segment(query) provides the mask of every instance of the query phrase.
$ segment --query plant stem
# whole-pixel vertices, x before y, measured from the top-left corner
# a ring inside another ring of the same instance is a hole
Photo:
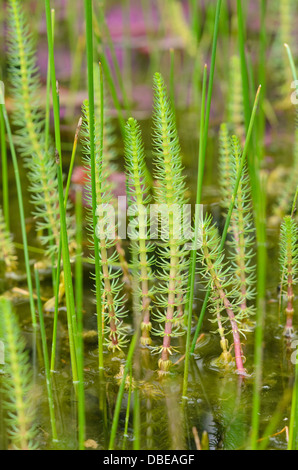
[[[19,209],[24,254],[26,274],[29,293],[29,298],[32,324],[35,329],[37,326],[35,310],[33,290],[31,274],[30,269],[30,262],[29,258],[27,236],[25,219],[23,199],[21,183],[19,172],[18,163],[9,121],[6,109],[4,102],[4,97],[5,96],[0,96],[0,106],[6,127],[6,130],[9,142],[15,176]]]
[[[198,181],[198,187],[197,191],[200,196],[199,202],[201,199],[203,181],[205,161],[206,152],[208,135],[209,124],[211,104],[213,88],[214,75],[216,55],[218,34],[220,14],[221,8],[222,0],[217,0],[215,19],[213,36],[212,53],[211,58],[210,73],[209,77],[207,98],[206,105],[206,112],[204,122],[204,131],[203,146],[201,158],[201,168],[200,177]]]
[[[50,100],[51,80],[50,61],[48,57],[47,79],[46,86],[46,103],[45,124],[45,152],[47,152],[49,147],[50,125]],[[51,21],[53,34],[53,38],[54,38],[55,18],[55,11],[53,8],[51,11]]]
[[[130,344],[124,369],[123,374],[117,397],[116,403],[110,435],[109,450],[114,450],[114,447],[119,418],[121,409],[121,405],[124,393],[126,378],[131,366],[134,352],[139,336],[137,328],[133,336]]]
[[[262,160],[264,156],[264,143],[265,129],[266,119],[265,115],[264,104],[266,97],[266,48],[267,44],[266,23],[266,18],[267,0],[261,0],[260,4],[260,19],[261,25],[260,29],[259,46],[259,63],[258,70],[259,68],[258,81],[262,85],[263,91],[260,100],[259,109],[260,107],[258,122],[257,130],[258,138],[258,148],[259,158]]]
[[[197,189],[195,211],[195,217],[194,246],[191,252],[190,267],[190,275],[188,307],[188,317],[186,343],[186,351],[184,369],[183,389],[182,396],[186,398],[188,381],[188,377],[190,345],[192,315],[194,295],[196,262],[197,240],[197,236],[199,224],[199,206],[201,198],[199,183],[197,185]],[[201,174],[204,170],[202,164],[203,142],[205,107],[207,75],[207,65],[205,65],[203,75],[202,97],[201,102],[201,111],[200,134],[199,154],[198,165],[198,172],[197,181],[201,180]]]
[[[97,222],[96,211],[97,206],[96,189],[96,178],[95,145],[94,100],[94,77],[93,54],[93,31],[92,20],[93,22],[92,0],[85,0],[86,34],[87,59],[88,75],[89,118],[90,140],[91,179],[92,201],[93,234],[94,240],[95,269],[96,283],[96,294],[97,316],[99,355],[98,359],[99,361],[98,366],[100,370],[103,369],[103,340],[102,317],[102,292],[101,279],[100,256],[100,252],[99,243],[97,242],[96,229]],[[101,95],[101,137],[100,148],[101,150],[100,161],[102,161],[103,138],[103,86],[102,74],[100,71],[101,81],[100,93]],[[101,175],[99,175],[99,181],[101,181]]]
[[[81,188],[76,191],[76,202],[75,206],[76,218],[76,225],[77,229],[76,236],[76,248],[75,279],[76,297],[77,319],[77,351],[78,373],[79,380],[78,389],[78,423],[79,445],[79,450],[84,450],[85,434],[85,405],[84,382],[84,355],[83,332],[83,275],[82,252],[82,192]]]
[[[256,95],[252,112],[248,130],[246,139],[245,144],[238,169],[237,175],[229,209],[226,220],[221,239],[220,250],[224,249],[224,246],[234,207],[240,181],[247,154],[249,148],[252,131],[255,119],[261,86],[259,86]],[[209,285],[204,301],[196,329],[191,348],[191,353],[193,353],[195,348],[198,337],[203,321],[208,302],[209,297],[211,292],[211,286]]]
[[[56,279],[55,290],[55,295],[54,320],[52,338],[51,366],[51,372],[53,373],[55,370],[56,342],[57,338],[58,314],[59,298],[59,285],[61,266],[62,239],[61,237],[60,237],[59,245],[58,250],[57,265],[55,279]],[[80,117],[78,124],[75,135],[72,152],[67,181],[64,198],[64,206],[66,211],[66,209],[71,181],[72,173],[76,155],[77,146],[78,138],[82,122],[82,120]]]
[[[37,298],[38,311],[39,315],[40,330],[42,343],[44,363],[45,367],[45,372],[47,389],[49,406],[51,426],[52,430],[52,439],[54,442],[58,442],[58,438],[57,433],[56,426],[55,409],[53,395],[52,385],[50,373],[50,367],[49,360],[45,327],[44,323],[43,310],[41,301],[40,290],[40,283],[38,270],[34,267]]]
[[[74,298],[69,252],[65,210],[63,189],[62,166],[61,138],[60,131],[60,119],[59,100],[57,87],[55,65],[52,30],[50,2],[49,0],[45,0],[46,16],[48,42],[51,76],[52,92],[54,119],[55,137],[56,149],[57,172],[59,196],[59,202],[62,244],[62,254],[65,278],[65,290],[67,309],[69,340],[73,378],[74,383],[78,383],[77,364],[75,346],[75,330],[76,326]]]
[[[127,437],[128,433],[128,429],[130,412],[131,399],[132,391],[132,368],[131,366],[129,380],[130,380],[129,385],[129,389],[127,403],[126,413],[125,422],[125,426],[123,439],[122,450],[125,450]]]
[[[113,66],[115,73],[122,95],[124,106],[127,111],[130,111],[130,103],[126,91],[117,56],[113,40],[112,40],[108,25],[105,18],[104,11],[104,6],[100,4],[99,7],[99,27],[102,32],[103,28],[106,35],[107,44],[110,50]],[[105,56],[104,49],[101,55]],[[103,49],[105,44],[101,43]],[[96,23],[96,16],[95,21]]]

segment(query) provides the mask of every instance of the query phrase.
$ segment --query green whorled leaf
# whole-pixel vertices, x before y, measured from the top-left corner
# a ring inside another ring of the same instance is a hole
[[[157,287],[158,299],[155,304],[158,308],[160,303],[164,308],[155,313],[155,317],[158,322],[164,321],[164,330],[154,329],[152,333],[163,336],[163,347],[157,348],[162,351],[161,367],[168,368],[169,359],[173,346],[169,346],[169,339],[178,336],[179,329],[174,326],[175,322],[180,321],[183,317],[183,307],[186,302],[187,284],[187,278],[184,274],[188,271],[189,259],[189,252],[182,231],[177,238],[177,227],[175,227],[175,210],[180,211],[180,221],[182,216],[182,206],[188,202],[185,196],[185,178],[183,174],[183,169],[180,146],[173,109],[169,99],[163,77],[158,72],[154,76],[154,107],[152,140],[153,138],[154,175],[156,180],[155,191],[155,204],[164,205],[168,210],[168,226],[159,228],[159,246],[157,254],[158,271],[157,276],[159,282]]]
[[[97,208],[102,208],[102,211],[98,211],[96,232],[98,236],[96,240],[93,239],[93,218],[90,211],[88,218],[89,224],[89,237],[91,249],[95,243],[99,243],[99,260],[101,269],[102,289],[102,303],[104,316],[105,326],[104,332],[106,345],[112,351],[123,348],[127,342],[126,335],[126,328],[123,324],[123,319],[126,315],[124,302],[125,298],[123,294],[124,283],[121,279],[122,269],[113,269],[113,264],[119,263],[119,256],[115,248],[117,237],[117,226],[111,223],[109,212],[105,211],[105,208],[114,208],[114,203],[112,189],[109,179],[112,169],[110,163],[112,162],[108,156],[109,150],[109,143],[101,142],[100,123],[95,115],[94,123],[95,127],[94,131],[95,137],[95,187]],[[91,170],[90,149],[89,112],[89,102],[85,101],[82,109],[83,119],[81,134],[82,138],[87,182],[86,189],[88,199],[92,208]],[[105,150],[101,153],[101,144]]]
[[[33,213],[37,220],[37,230],[43,232],[41,239],[42,243],[47,247],[49,255],[58,250],[60,235],[58,184],[56,175],[57,171],[53,148],[45,150],[45,113],[41,108],[39,95],[40,91],[40,80],[36,60],[36,51],[22,3],[18,0],[8,0],[8,47],[9,77],[14,104],[12,116],[16,129],[16,141],[20,152],[23,157],[28,172],[29,188],[31,195],[31,201],[34,206]],[[71,216],[67,218],[69,233],[73,236]]]
[[[298,273],[298,225],[295,221],[291,216],[285,216],[281,225],[280,232],[280,263],[282,284],[282,288],[286,288],[289,274],[291,275],[294,285],[297,281]]]
[[[130,225],[131,248],[133,268],[132,270],[135,280],[138,309],[140,311],[142,320],[141,325],[142,334],[141,341],[143,345],[151,345],[151,340],[150,336],[151,324],[150,318],[151,306],[150,304],[154,294],[154,290],[152,285],[153,279],[153,275],[151,267],[155,260],[153,255],[154,245],[148,241],[150,238],[148,205],[151,201],[150,184],[148,177],[148,171],[145,159],[144,145],[142,139],[140,127],[136,120],[129,118],[125,128],[125,166]]]
[[[35,416],[36,404],[31,393],[33,384],[28,352],[25,347],[25,342],[22,336],[15,313],[12,310],[10,301],[0,296],[0,338],[4,345],[4,364],[2,367],[3,372],[0,383],[3,399],[2,406],[6,413],[6,423],[8,435],[14,449],[21,450],[32,450],[37,449],[38,444],[37,437],[37,430],[35,422]]]

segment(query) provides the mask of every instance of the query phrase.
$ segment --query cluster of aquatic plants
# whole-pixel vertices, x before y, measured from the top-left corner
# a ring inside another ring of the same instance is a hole
[[[209,79],[206,65],[202,69],[202,84],[197,188],[195,210],[187,234],[182,228],[190,194],[184,169],[174,102],[174,56],[171,52],[170,92],[162,74],[156,71],[153,76],[153,106],[150,159],[145,151],[143,125],[133,117],[125,118],[102,43],[101,26],[107,28],[102,12],[94,19],[92,1],[85,0],[88,99],[81,103],[81,114],[74,140],[66,184],[64,180],[60,120],[60,101],[54,54],[54,13],[46,0],[46,18],[49,54],[45,112],[40,97],[40,80],[36,63],[36,52],[22,3],[18,0],[8,0],[8,73],[13,99],[11,117],[13,134],[5,103],[1,105],[1,139],[6,133],[12,157],[17,188],[33,335],[39,330],[42,349],[38,351],[44,372],[53,447],[59,443],[58,409],[54,398],[55,377],[58,367],[58,324],[64,322],[59,313],[65,308],[70,363],[78,420],[78,449],[86,448],[85,368],[83,267],[88,266],[92,281],[92,297],[97,325],[96,335],[99,408],[110,449],[114,449],[124,393],[128,392],[123,448],[127,445],[127,435],[133,402],[132,424],[135,450],[140,448],[141,399],[146,396],[146,414],[149,423],[151,400],[161,387],[167,404],[169,425],[176,424],[188,405],[189,365],[198,345],[205,316],[214,325],[221,350],[220,356],[211,363],[223,374],[237,372],[241,385],[254,373],[251,440],[247,447],[258,447],[262,364],[263,322],[265,317],[266,235],[266,193],[262,176],[263,138],[260,121],[265,116],[263,99],[258,122],[256,116],[261,89],[252,90],[252,71],[247,64],[244,43],[244,17],[241,2],[237,2],[239,54],[231,57],[225,122],[218,127],[218,176],[221,214],[218,219],[209,207],[199,211],[202,196],[220,14],[222,2],[218,0],[216,6]],[[1,392],[9,442],[17,449],[38,448],[38,434],[32,404],[32,391],[35,384],[18,321],[7,295],[0,298],[0,340],[4,343],[5,363],[1,371]],[[273,209],[281,222],[280,234],[281,300],[286,299],[286,336],[293,336],[294,293],[298,268],[298,229],[296,220],[297,184],[297,130],[296,126],[293,170],[284,194]],[[41,260],[50,266],[53,298],[44,300],[41,281],[43,263],[35,263],[33,277],[28,246],[18,154],[23,157],[24,169],[28,177],[37,236],[43,247]],[[120,171],[116,161],[116,130],[108,114],[108,88],[119,117],[127,204],[128,228],[125,241],[119,235],[121,227],[116,223],[117,202],[113,176]],[[190,56],[197,56],[201,35],[198,22],[193,22],[191,30],[181,16],[181,5],[177,1],[164,3],[160,13],[171,11],[174,31],[178,31]],[[9,274],[17,270],[16,249],[9,231],[6,184],[5,215],[0,208],[0,258]],[[69,193],[78,142],[82,149],[83,178],[74,185],[75,202],[70,203]],[[296,414],[297,386],[295,381],[292,397],[289,447],[296,445]],[[126,94],[115,52],[110,41],[112,60],[128,115],[134,114]],[[178,378],[179,363],[184,376],[182,393],[176,395],[179,405],[175,408],[169,392],[172,378]],[[108,417],[108,391],[109,379],[119,385],[112,415]],[[247,337],[252,331],[255,337],[255,352],[253,360],[246,353]],[[44,313],[52,305],[52,329],[47,330]],[[207,447],[205,433],[200,441],[197,431],[193,430],[197,448]],[[149,369],[159,386],[155,388],[145,378]],[[51,138],[50,127],[51,106],[53,110],[55,139]],[[195,307],[205,295],[198,317]],[[207,13],[207,23],[215,12],[210,8]],[[143,371],[139,357],[146,359]],[[190,2],[192,11],[196,11],[195,2]],[[95,52],[102,62],[94,62]],[[152,231],[152,213],[156,224]],[[176,416],[171,408],[179,409]],[[255,101],[250,100],[256,91]]]
[[[54,250],[57,254],[59,243],[59,211],[58,188],[54,150],[48,131],[48,125],[45,125],[45,113],[41,108],[38,97],[40,90],[40,82],[36,66],[36,53],[31,33],[30,33],[25,13],[19,1],[10,1],[8,5],[9,33],[8,41],[9,47],[9,74],[12,94],[14,98],[14,109],[11,121],[17,126],[17,145],[21,154],[24,158],[30,183],[29,189],[32,194],[31,199],[34,207],[33,212],[37,219],[36,228],[41,234],[42,243],[47,246],[49,254]]]

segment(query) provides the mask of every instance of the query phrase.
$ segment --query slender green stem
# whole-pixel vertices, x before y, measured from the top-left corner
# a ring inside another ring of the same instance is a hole
[[[57,341],[58,317],[59,299],[59,291],[61,263],[58,260],[57,264],[56,278],[55,293],[54,319],[53,326],[52,338],[51,359],[51,364],[50,368],[51,372],[52,373],[56,372],[55,371],[56,349]],[[61,260],[61,243],[60,241],[58,252],[58,258],[56,259]]]
[[[82,122],[82,118],[80,118],[76,129],[73,145],[71,158],[68,173],[66,187],[65,189],[64,204],[66,210],[67,199],[68,201],[69,192],[71,181],[73,170],[74,165],[76,156],[77,148],[79,133],[81,128]]]
[[[84,450],[85,434],[85,405],[84,382],[84,356],[83,333],[83,275],[82,252],[82,190],[78,189],[76,193],[76,202],[75,206],[76,218],[76,225],[77,229],[76,234],[76,251],[75,274],[76,310],[77,308],[77,347],[78,375],[79,379],[78,390],[78,423],[79,445],[79,450]]]
[[[266,120],[264,108],[264,104],[266,96],[266,49],[267,45],[266,22],[266,14],[267,0],[261,0],[260,5],[260,19],[261,23],[260,32],[260,38],[259,42],[260,48],[259,53],[258,80],[262,87],[262,93],[260,97],[259,110],[258,124],[257,128],[259,156],[262,161],[264,154],[264,144],[265,126]]]
[[[112,62],[115,73],[122,95],[124,106],[127,111],[130,112],[130,103],[128,98],[120,68],[119,63],[115,49],[114,43],[111,36],[108,25],[105,18],[104,11],[104,6],[101,4],[99,4],[99,25],[101,32],[104,28],[104,32],[106,33],[107,46],[108,45],[111,55]],[[101,55],[105,55],[103,50]],[[102,42],[102,48],[105,46]],[[96,22],[96,17],[95,20]]]
[[[64,202],[62,167],[61,136],[60,131],[60,121],[59,98],[57,87],[54,54],[50,4],[50,0],[45,0],[46,16],[48,42],[51,76],[52,92],[55,134],[57,173],[59,196],[59,203],[61,227],[62,247],[62,254],[65,278],[65,290],[67,311],[68,323],[69,341],[73,378],[74,383],[78,382],[77,366],[75,342],[76,340],[74,332],[76,327],[74,297],[70,261],[70,257],[68,245],[68,239],[66,221],[66,216]]]
[[[132,94],[133,86],[132,77],[133,79],[132,72],[132,68],[131,45],[131,41],[130,18],[130,14],[131,4],[130,0],[123,0],[122,4],[124,3],[122,11],[123,25],[123,29],[124,33],[123,38],[123,72],[124,82],[128,91],[128,95],[130,103],[132,100]]]
[[[245,28],[244,30],[245,21],[243,15],[242,4],[241,0],[237,0],[237,7],[238,29],[238,37],[239,47],[241,66],[242,88],[243,92],[244,116],[246,129],[248,129],[250,117],[250,115],[249,84],[247,68],[245,53]]]
[[[6,109],[4,102],[4,96],[1,96],[1,90],[0,92],[0,107],[4,120],[10,148],[15,176],[19,209],[20,216],[20,220],[22,236],[24,253],[25,265],[29,295],[30,308],[33,328],[34,327],[35,329],[37,325],[36,318],[34,300],[32,281],[28,248],[27,236],[25,218],[23,199],[22,191],[21,182],[18,165],[18,161],[14,145],[9,121]]]
[[[224,247],[231,218],[234,207],[240,180],[242,175],[242,172],[245,162],[250,143],[251,136],[255,119],[261,86],[259,86],[255,99],[248,130],[244,148],[242,153],[241,160],[238,170],[232,197],[227,216],[221,239],[220,249],[221,251]],[[193,353],[195,349],[196,343],[202,324],[207,306],[209,297],[211,292],[211,286],[209,285],[204,301],[196,329],[191,348],[191,353]]]
[[[119,99],[117,94],[117,90],[115,86],[108,62],[104,53],[100,53],[100,59],[103,69],[105,77],[109,86],[112,98],[113,99],[116,110],[117,110],[120,127],[122,133],[124,136],[125,120]]]
[[[116,403],[113,419],[111,431],[110,435],[109,450],[114,450],[114,447],[120,414],[122,401],[124,393],[125,388],[126,378],[131,366],[134,353],[136,345],[137,345],[139,334],[137,329],[132,338],[129,348],[126,361],[125,367],[123,372],[123,376],[121,382],[118,393]]]
[[[54,373],[55,369],[56,350],[57,338],[58,317],[59,297],[59,287],[61,267],[62,240],[61,235],[60,238],[58,250],[57,265],[55,279],[56,279],[55,290],[55,297],[54,318],[52,340],[51,365],[51,372]],[[80,117],[76,131],[73,146],[66,187],[65,191],[64,202],[65,211],[66,209],[68,199],[72,173],[74,165],[76,155],[78,139],[82,121]]]
[[[297,385],[298,381],[298,360],[295,366],[295,379],[292,394],[291,411],[290,416],[289,435],[288,446],[288,450],[296,449],[297,443],[297,434],[298,412],[298,401],[297,399],[298,389]],[[296,90],[298,89],[298,85],[296,69],[294,61],[291,50],[288,44],[285,44],[285,46],[288,56],[294,82],[295,82]],[[298,198],[298,184],[297,186],[292,206],[291,215],[293,218],[295,211]]]
[[[297,91],[298,89],[298,83],[296,69],[294,60],[292,54],[291,49],[288,44],[284,44],[285,47],[287,52],[293,77],[294,85],[296,88]],[[292,206],[291,215],[293,216],[296,209],[296,206],[298,198],[298,184],[297,186],[293,202]]]
[[[297,430],[298,408],[297,391],[298,375],[298,362],[297,360],[295,367],[295,377],[294,386],[292,392],[292,397],[290,417],[289,433],[288,446],[288,450],[293,450],[297,448]]]
[[[87,56],[88,78],[89,113],[90,145],[91,175],[92,205],[93,230],[94,244],[96,287],[96,297],[97,319],[98,333],[99,355],[99,361],[98,365],[99,369],[103,369],[103,351],[102,320],[102,297],[101,274],[100,260],[99,243],[97,242],[96,229],[97,222],[96,211],[97,206],[96,189],[96,179],[95,144],[94,103],[94,76],[93,53],[93,30],[92,19],[93,15],[92,6],[92,0],[85,0],[84,3],[85,7],[86,27],[86,38]],[[99,144],[102,152],[103,141]],[[103,106],[103,98],[101,95],[101,106]],[[98,179],[101,180],[100,174]],[[101,121],[101,126],[104,124]]]
[[[131,400],[132,390],[132,366],[130,369],[130,375],[129,390],[128,395],[126,412],[125,421],[125,426],[123,439],[122,450],[125,450],[127,437],[128,435],[128,430],[130,411]]]
[[[215,66],[216,55],[219,24],[220,15],[222,0],[217,0],[215,19],[214,26],[213,39],[211,61],[208,88],[207,98],[206,105],[206,112],[204,122],[204,133],[203,146],[201,158],[201,168],[203,169],[205,165],[205,161],[207,145],[210,115],[213,86]],[[199,180],[198,181],[198,188],[197,190],[200,195],[200,201],[202,192],[204,171],[201,171]]]
[[[253,388],[252,422],[251,441],[251,448],[256,450],[257,446],[259,423],[260,397],[260,393],[262,369],[262,352],[263,330],[263,321],[265,313],[266,265],[266,222],[265,218],[266,204],[265,192],[260,177],[260,158],[257,158],[257,149],[254,135],[253,135],[251,147],[248,157],[248,166],[250,178],[255,220],[257,244],[257,306],[255,336],[254,359],[255,378]],[[239,41],[239,51],[241,62],[241,71],[245,122],[246,132],[249,125],[250,106],[248,71],[245,52],[245,20],[243,14],[241,0],[237,0],[238,33]],[[262,14],[265,15],[264,4]]]
[[[296,90],[298,87],[297,76],[295,64],[291,50],[291,49],[288,44],[284,44],[285,47],[287,52],[290,64],[292,75],[295,82]]]
[[[46,335],[42,305],[40,291],[40,283],[38,270],[36,268],[34,269],[35,275],[36,290],[37,296],[37,301],[39,317],[40,330],[42,343],[44,363],[45,369],[46,382],[48,398],[50,417],[52,432],[52,439],[54,442],[58,442],[58,437],[56,427],[56,422],[54,401],[53,394],[51,378],[50,373],[50,366],[48,352]]]
[[[46,86],[46,102],[45,123],[45,152],[47,152],[49,148],[50,126],[50,109],[51,105],[50,103],[51,81],[50,60],[48,57],[47,79]],[[54,39],[55,17],[55,11],[53,8],[51,11],[51,21],[52,25],[53,37]]]
[[[195,211],[195,217],[194,246],[191,252],[190,267],[190,277],[188,307],[188,318],[186,342],[186,352],[184,366],[184,370],[183,389],[182,396],[186,398],[187,392],[188,378],[189,360],[191,329],[194,294],[195,276],[196,264],[197,236],[199,224],[199,208],[201,197],[199,190],[199,185],[197,185],[197,189]],[[204,121],[205,113],[206,87],[207,81],[207,65],[205,65],[203,75],[202,97],[201,104],[200,139],[198,165],[198,171],[197,182],[201,177],[201,173],[205,170],[201,163],[202,162],[203,142],[205,119]]]

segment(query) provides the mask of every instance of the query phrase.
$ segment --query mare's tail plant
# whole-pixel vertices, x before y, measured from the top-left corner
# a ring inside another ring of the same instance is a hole
[[[253,262],[253,246],[254,240],[253,235],[254,231],[252,210],[251,205],[251,197],[249,189],[249,180],[246,167],[245,167],[240,180],[229,229],[230,239],[229,241],[230,249],[229,253],[234,274],[234,285],[239,295],[239,304],[237,308],[237,318],[245,323],[254,312],[253,308],[249,303],[254,299],[255,293],[254,287],[255,279],[255,266]],[[236,136],[229,137],[226,124],[222,124],[220,131],[220,156],[219,160],[220,178],[220,185],[222,197],[222,205],[224,209],[228,209],[234,188],[241,159],[242,150],[239,141]]]
[[[32,195],[31,200],[34,207],[34,214],[37,220],[36,228],[42,233],[41,240],[43,244],[47,246],[48,253],[57,253],[60,239],[58,184],[56,174],[56,166],[53,149],[47,150],[45,144],[45,130],[44,113],[39,104],[40,81],[36,64],[34,44],[22,3],[18,0],[8,0],[8,20],[9,24],[8,45],[9,73],[13,97],[14,97],[13,121],[16,127],[16,140],[21,154],[24,158],[30,184],[29,189]]]
[[[156,288],[157,308],[155,316],[160,328],[152,330],[154,334],[163,337],[163,343],[159,350],[161,354],[159,365],[160,373],[166,373],[171,365],[170,356],[175,350],[171,340],[184,333],[179,324],[181,313],[178,307],[186,303],[187,280],[186,275],[188,264],[188,250],[181,229],[181,215],[185,202],[185,185],[181,160],[179,140],[171,104],[169,100],[163,78],[157,72],[154,76],[154,111],[153,120],[154,124],[153,137],[155,164],[155,176],[157,181],[155,193],[155,200],[158,205],[166,210],[168,222],[165,223],[165,219],[161,220],[161,226],[159,232],[160,244],[157,264],[159,268],[158,277],[160,282]]]
[[[97,224],[96,231],[97,239],[93,241],[93,220],[90,216],[90,224],[91,246],[95,243],[99,243],[100,266],[101,270],[102,288],[102,303],[106,327],[104,332],[105,340],[109,350],[114,351],[122,349],[126,342],[126,331],[123,325],[124,309],[123,284],[120,279],[121,273],[120,269],[113,269],[113,265],[119,263],[118,254],[115,248],[117,238],[116,235],[116,226],[113,219],[114,212],[111,189],[109,178],[111,169],[109,160],[105,160],[102,156],[101,147],[102,143],[100,122],[95,118],[95,166],[96,188]],[[83,106],[83,117],[82,132],[85,156],[86,174],[91,182],[90,164],[90,149],[89,106],[87,100]],[[87,187],[87,192],[89,193],[90,205],[92,205],[92,200],[91,183]]]
[[[0,383],[2,391],[3,401],[2,406],[6,413],[6,423],[8,435],[14,449],[19,450],[33,450],[37,448],[37,440],[36,442],[37,431],[34,422],[34,410],[36,406],[30,393],[32,385],[32,372],[30,366],[28,351],[25,350],[25,341],[21,334],[16,316],[12,310],[10,301],[0,296],[0,338],[4,345],[4,364],[2,368],[3,374],[0,379]]]
[[[284,334],[289,337],[293,335],[293,322],[294,308],[293,304],[294,300],[294,286],[297,281],[298,271],[298,225],[291,216],[285,216],[282,223],[280,231],[280,255],[281,277],[281,296],[285,291],[287,302],[285,311],[286,315],[286,322]]]
[[[0,262],[4,262],[7,273],[16,271],[17,265],[17,258],[15,248],[10,235],[7,231],[6,226],[1,207],[0,208]]]
[[[147,176],[148,172],[146,166],[144,148],[140,127],[135,119],[130,118],[125,128],[125,156],[129,207],[129,211],[132,218],[131,222],[132,238],[131,244],[135,262],[134,270],[137,274],[139,305],[142,320],[141,325],[141,345],[148,346],[152,343],[150,332],[152,327],[151,320],[151,300],[153,295],[152,282],[152,275],[151,266],[153,262],[152,252],[155,246],[148,241],[149,235],[147,206],[150,202],[151,198]]]
[[[200,248],[197,255],[200,265],[199,272],[203,281],[207,286],[211,285],[212,293],[210,299],[210,305],[215,317],[214,321],[218,322],[221,341],[221,345],[223,352],[222,356],[223,362],[229,361],[229,352],[226,337],[230,330],[226,331],[225,324],[230,323],[233,339],[236,366],[239,374],[244,374],[243,357],[242,347],[240,339],[240,335],[239,318],[237,318],[238,296],[238,290],[233,285],[233,275],[230,268],[225,261],[223,250],[220,249],[220,238],[216,228],[212,223],[211,216],[206,216],[200,225]]]

